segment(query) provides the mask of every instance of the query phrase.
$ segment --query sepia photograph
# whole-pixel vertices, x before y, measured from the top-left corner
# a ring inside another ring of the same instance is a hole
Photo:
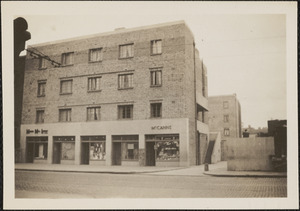
[[[234,209],[299,209],[298,173],[297,72],[297,3],[292,1],[276,2],[190,2],[179,1],[143,2],[76,1],[61,2],[2,2],[2,51],[3,115],[3,185],[4,209]]]

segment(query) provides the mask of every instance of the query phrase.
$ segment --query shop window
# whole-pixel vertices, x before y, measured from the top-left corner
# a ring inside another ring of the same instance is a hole
[[[46,69],[47,68],[46,65],[46,59],[42,57],[39,57],[39,69]]]
[[[45,95],[46,81],[38,81],[38,91],[37,96],[40,97],[44,97]]]
[[[59,109],[59,122],[67,122],[71,121],[71,109]]]
[[[74,142],[70,143],[66,142],[62,142],[61,145],[61,160],[74,160],[75,158],[75,144]]]
[[[73,80],[64,80],[60,82],[60,94],[71,94],[72,92],[72,84]]]
[[[133,74],[120,74],[122,75],[118,75],[118,88],[120,89],[124,89],[133,88]]]
[[[36,113],[36,123],[44,123],[44,110],[37,110]]]
[[[151,75],[151,86],[161,86],[162,84],[162,70],[160,69],[154,69],[150,71]]]
[[[133,117],[133,105],[121,105],[123,106],[118,106],[118,118],[121,119],[132,119]]]
[[[61,62],[63,66],[65,66],[72,65],[73,63],[73,58],[74,52],[69,52],[67,53],[63,53],[62,56],[62,62]]]
[[[89,52],[89,61],[92,62],[97,62],[102,61],[102,48],[99,48],[95,49],[90,49]]]
[[[121,151],[122,149],[121,156],[122,160],[138,160],[138,143],[136,142],[127,142],[125,143],[121,143]]]
[[[48,144],[46,143],[35,143],[34,146],[34,153],[35,153],[34,155],[35,159],[47,159],[48,149]]]
[[[224,101],[223,104],[223,108],[225,109],[229,108],[229,106],[228,101]]]
[[[100,120],[100,107],[90,107],[92,108],[87,108],[87,120],[89,121],[93,121]]]
[[[104,160],[106,159],[106,155],[105,142],[93,142],[95,143],[90,143],[90,160]]]
[[[119,58],[130,58],[134,56],[134,45],[132,44],[129,44],[125,45],[120,45],[119,48]]]
[[[151,54],[153,55],[157,54],[161,54],[162,52],[162,40],[155,40],[151,41]]]
[[[162,117],[162,103],[152,103],[151,106],[151,117],[153,118],[157,118]]]
[[[100,89],[100,85],[101,77],[91,77],[93,78],[88,78],[88,91],[99,91]]]
[[[224,131],[224,136],[230,136],[230,132],[229,128],[225,128]]]
[[[180,155],[179,152],[179,141],[173,140],[169,140],[171,141],[164,141],[156,142],[156,160],[159,161],[172,161],[179,160]]]
[[[229,122],[229,115],[224,115],[224,122]]]

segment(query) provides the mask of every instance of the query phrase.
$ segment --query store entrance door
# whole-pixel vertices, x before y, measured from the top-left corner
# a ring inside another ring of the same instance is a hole
[[[81,164],[89,164],[89,143],[82,143],[81,152]]]
[[[34,157],[34,143],[27,143],[27,147],[26,162],[29,163],[33,163]]]
[[[121,142],[114,142],[113,145],[113,154],[112,165],[121,165]]]
[[[54,143],[53,148],[53,164],[60,164],[61,158],[61,143]]]
[[[149,166],[155,166],[155,142],[146,142],[146,165]]]

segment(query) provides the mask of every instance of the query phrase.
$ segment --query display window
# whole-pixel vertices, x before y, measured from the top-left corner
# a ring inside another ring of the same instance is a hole
[[[87,159],[93,161],[105,161],[106,159],[106,136],[81,136],[82,146],[82,151],[86,152],[83,156]]]
[[[74,160],[75,158],[75,144],[74,142],[72,143],[63,142],[61,145],[62,151],[61,156],[61,160]]]
[[[47,159],[48,151],[48,144],[46,143],[35,143],[35,154],[34,158],[37,159]]]
[[[121,156],[122,160],[138,160],[138,143],[136,142],[137,143],[132,142],[128,142],[126,143],[122,143],[121,146],[121,152],[122,150]]]
[[[105,142],[93,142],[95,143],[90,143],[90,154],[89,156],[90,160],[105,160],[106,158],[105,146]]]
[[[48,156],[48,137],[27,137],[27,160],[31,162],[33,162],[33,160],[40,160],[44,159],[46,160]]]

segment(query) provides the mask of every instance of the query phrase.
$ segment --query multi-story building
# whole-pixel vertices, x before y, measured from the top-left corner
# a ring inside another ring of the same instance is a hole
[[[22,120],[21,131],[21,141],[22,158],[23,162],[65,164],[115,165],[156,166],[185,166],[201,164],[204,160],[209,132],[206,114],[208,107],[206,70],[203,65],[196,48],[193,35],[184,21],[168,23],[130,29],[119,29],[111,32],[30,46],[27,52],[35,52],[35,58],[28,53],[26,59]],[[55,65],[49,61],[60,61],[60,65]]]
[[[215,132],[220,132],[221,136],[221,160],[227,160],[226,149],[226,138],[238,138],[242,137],[241,113],[241,107],[239,102],[235,94],[232,95],[212,96],[208,97],[209,107],[208,117],[209,127],[210,131]]]

